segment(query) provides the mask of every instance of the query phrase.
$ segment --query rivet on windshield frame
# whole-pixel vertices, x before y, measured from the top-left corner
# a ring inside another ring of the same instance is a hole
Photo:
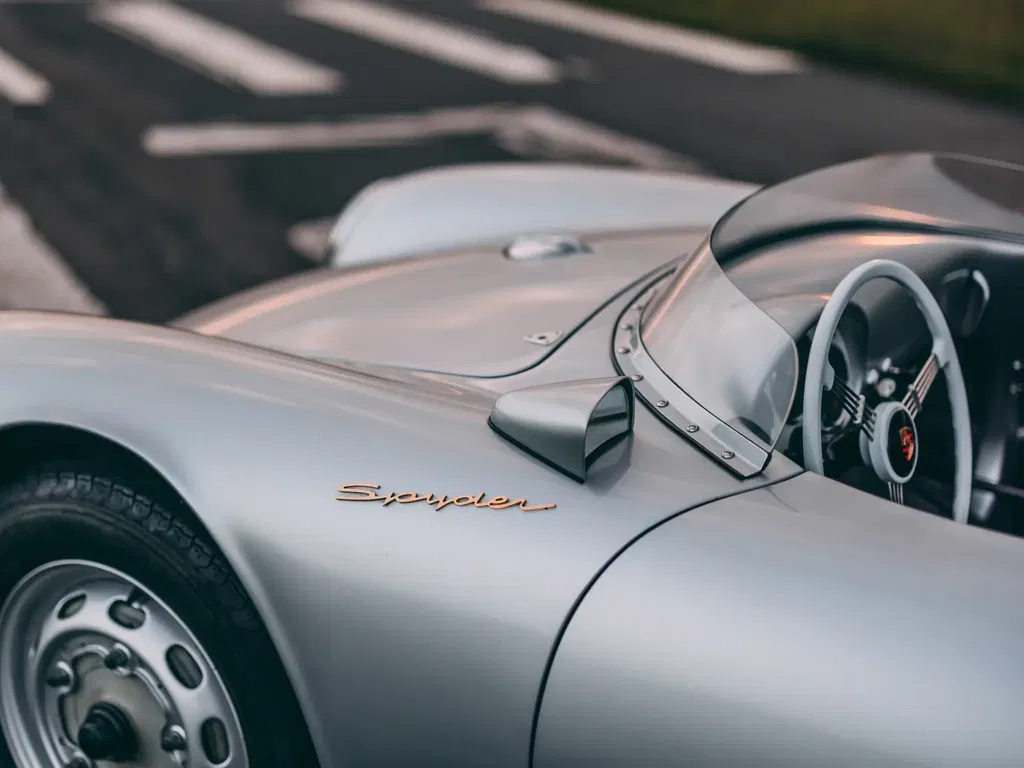
[[[686,427],[686,431],[689,433],[693,433],[698,432],[699,428],[696,424],[691,424]]]
[[[633,325],[630,323],[624,323],[620,326],[620,330],[627,331],[629,331],[633,329]]]
[[[663,408],[668,406],[669,402],[666,400],[660,400],[656,402],[657,407]]]
[[[639,374],[635,374],[631,376],[630,375],[631,380],[635,382],[639,382],[643,380],[645,378],[641,375]]]
[[[735,454],[730,451],[726,451],[721,454],[721,458],[728,460],[734,458]]]
[[[630,348],[626,346],[625,346],[617,348],[617,352],[620,354],[626,354],[630,352]]]

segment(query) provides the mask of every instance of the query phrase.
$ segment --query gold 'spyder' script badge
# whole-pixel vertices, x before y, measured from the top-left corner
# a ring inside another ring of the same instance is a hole
[[[475,495],[439,496],[414,492],[390,493],[383,495],[376,493],[382,487],[378,484],[360,483],[348,483],[338,487],[337,492],[344,495],[339,495],[334,498],[339,501],[370,502],[381,502],[385,507],[394,503],[405,504],[423,502],[440,510],[450,505],[461,507],[471,506],[476,508],[502,510],[517,507],[525,513],[557,508],[555,504],[529,506],[525,497],[513,500],[504,496],[492,496],[489,500],[484,492]]]

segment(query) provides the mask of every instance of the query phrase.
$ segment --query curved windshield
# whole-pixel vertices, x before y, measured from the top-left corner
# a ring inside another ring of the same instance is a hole
[[[718,419],[769,452],[773,448],[785,424],[796,389],[799,366],[796,345],[789,334],[758,307],[728,279],[705,241],[694,253],[680,262],[668,283],[646,309],[641,321],[640,337],[653,362],[692,399]]]

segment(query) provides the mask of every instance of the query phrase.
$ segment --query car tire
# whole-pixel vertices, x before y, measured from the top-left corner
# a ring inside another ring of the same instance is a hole
[[[198,757],[204,749],[207,764],[217,764],[226,750],[232,750],[230,768],[309,768],[317,763],[305,722],[271,639],[239,580],[185,505],[160,483],[141,474],[127,475],[111,467],[93,467],[79,462],[45,466],[0,489],[0,652],[23,659],[0,667],[0,702],[16,701],[25,718],[13,724],[5,712],[0,717],[6,731],[39,729],[39,733],[19,740],[22,756],[47,751],[60,734],[79,728],[74,750],[85,767],[83,749],[94,753],[135,739],[137,753],[162,742],[163,751],[174,751],[174,737],[183,753]],[[55,627],[79,600],[90,609],[74,608],[73,621],[108,631],[87,654],[85,640],[40,650],[27,651]],[[118,738],[83,740],[82,709],[110,696],[127,717],[128,731],[93,731]],[[34,709],[17,696],[46,673],[50,692],[64,674],[75,682],[57,692],[78,697],[76,722],[68,724],[63,703]],[[129,602],[117,601],[119,614],[102,598],[122,580],[139,590]],[[7,744],[0,734],[0,767],[14,766],[18,751],[9,731]],[[162,648],[179,635],[187,648],[183,661]],[[174,698],[174,693],[193,684],[202,696]],[[114,642],[130,661],[119,667]],[[164,722],[159,734],[140,724]],[[203,726],[186,733],[184,725],[197,723],[201,713]],[[118,689],[137,711],[116,699]],[[176,712],[182,713],[179,726],[172,726]],[[231,733],[245,746],[240,754]],[[61,598],[62,583],[73,592]],[[44,766],[54,760],[34,756]],[[123,606],[144,608],[134,614]]]

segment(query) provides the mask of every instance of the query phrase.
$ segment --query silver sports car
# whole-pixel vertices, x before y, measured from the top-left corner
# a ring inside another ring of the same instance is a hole
[[[37,767],[297,768],[651,766],[1016,766],[1024,763],[1024,418],[1024,169],[956,155],[887,155],[821,170],[763,190],[709,179],[591,168],[503,166],[447,169],[377,183],[352,203],[331,234],[330,265],[226,300],[162,328],[110,319],[15,311],[0,313],[0,717],[0,766]]]

